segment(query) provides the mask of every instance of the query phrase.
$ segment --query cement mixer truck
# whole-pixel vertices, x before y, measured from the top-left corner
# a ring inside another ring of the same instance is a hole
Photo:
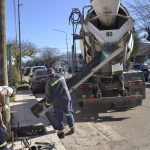
[[[139,71],[129,70],[129,60],[131,53],[133,49],[134,41],[134,20],[130,16],[126,8],[121,4],[120,0],[91,0],[91,5],[83,7],[82,12],[77,8],[73,8],[71,13],[69,19],[73,26],[73,34],[72,57],[72,66],[71,68],[73,77],[67,80],[68,89],[72,93],[75,89],[77,93],[76,95],[81,107],[85,103],[92,103],[96,102],[111,104],[117,107],[134,107],[142,104],[142,101],[145,97],[145,81],[144,77],[143,72]],[[32,113],[38,118],[47,112],[52,105],[46,106],[46,98],[44,98],[36,104],[31,108]],[[78,67],[77,63],[76,44],[77,39],[80,41],[80,47],[83,67],[77,72],[76,71]]]
[[[69,18],[70,22],[73,26],[73,34],[72,57],[72,69],[73,77],[67,80],[67,84],[70,92],[77,90],[78,94],[79,103],[82,104],[88,102],[99,102],[112,104],[118,107],[132,107],[137,106],[142,104],[142,101],[145,97],[145,83],[143,73],[144,72],[138,71],[129,70],[130,58],[131,53],[133,49],[134,43],[134,20],[129,14],[126,8],[122,5],[120,0],[90,0],[91,5],[84,7],[81,12],[78,8],[73,8]],[[80,48],[83,61],[83,68],[76,73],[77,66],[76,47],[77,39],[80,43]]]

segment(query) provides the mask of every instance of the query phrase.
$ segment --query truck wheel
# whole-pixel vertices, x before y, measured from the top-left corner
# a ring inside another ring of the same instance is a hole
[[[148,82],[149,74],[148,70],[146,69],[143,70],[145,78],[145,82]]]
[[[83,101],[79,101],[78,103],[80,107],[84,107]]]
[[[110,104],[109,108],[113,108],[111,109],[116,108],[116,106],[113,102],[111,103]]]
[[[36,90],[32,89],[33,94],[36,94]]]
[[[31,92],[32,90],[33,94],[36,94],[37,90],[35,87],[35,86],[32,85],[31,88]]]
[[[138,100],[137,99],[136,104],[137,106],[142,105],[142,99]]]

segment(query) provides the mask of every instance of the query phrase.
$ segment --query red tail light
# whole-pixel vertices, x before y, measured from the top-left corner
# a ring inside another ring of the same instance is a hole
[[[40,77],[36,77],[35,80],[37,81],[41,81],[42,78]]]
[[[80,85],[81,90],[82,89],[87,88],[92,88],[92,84],[90,83],[84,83]]]
[[[142,81],[136,81],[132,82],[129,82],[129,86],[142,86],[143,85]]]

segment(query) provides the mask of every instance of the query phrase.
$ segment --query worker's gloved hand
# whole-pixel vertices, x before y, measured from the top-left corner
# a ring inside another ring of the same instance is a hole
[[[4,105],[3,107],[2,105],[2,111],[8,111],[9,109],[8,105]]]
[[[48,100],[46,97],[45,99],[45,107],[48,108],[51,106],[52,106],[51,100]]]
[[[7,130],[7,128],[3,123],[2,125],[4,129],[5,134]]]
[[[47,103],[47,102],[46,100],[45,107],[48,108],[52,105],[51,103]]]

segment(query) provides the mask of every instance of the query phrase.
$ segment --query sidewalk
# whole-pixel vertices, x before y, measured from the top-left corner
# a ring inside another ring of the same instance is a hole
[[[66,150],[65,149],[61,142],[52,126],[51,127],[50,123],[45,115],[44,114],[41,118],[37,118],[31,113],[30,108],[36,103],[36,99],[34,95],[32,94],[30,90],[21,90],[23,91],[18,91],[16,95],[16,99],[15,102],[11,103],[11,105],[10,107],[13,114],[12,121],[12,127],[16,127],[35,126],[33,127],[43,125],[45,130],[46,130],[46,134],[32,137],[29,136],[29,137],[31,141],[31,146],[35,145],[35,142],[47,142],[53,144],[55,143],[55,148],[52,149],[62,150]],[[14,150],[23,150],[23,146],[21,145],[21,141],[15,141],[14,148]],[[23,137],[19,137],[20,139]]]

